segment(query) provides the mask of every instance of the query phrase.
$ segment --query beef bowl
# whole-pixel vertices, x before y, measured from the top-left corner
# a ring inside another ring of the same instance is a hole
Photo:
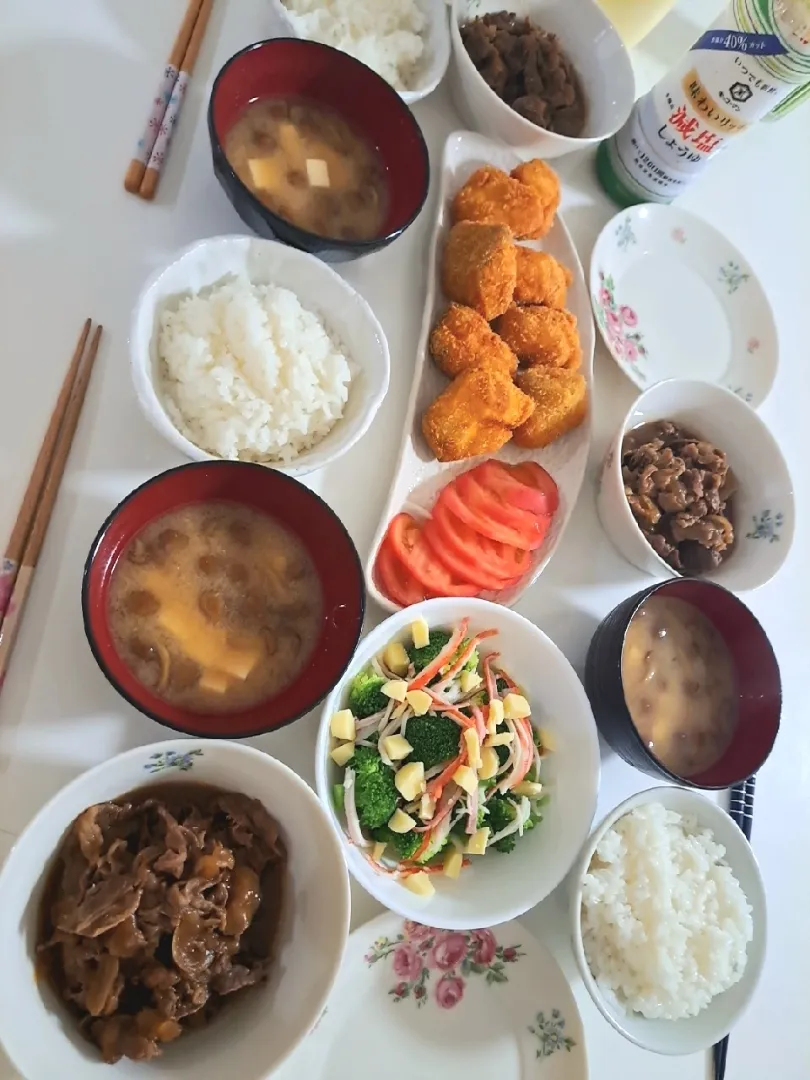
[[[288,767],[254,748],[207,740],[177,739],[125,752],[76,778],[44,807],[19,838],[0,873],[0,901],[4,915],[3,965],[0,971],[0,1039],[16,1070],[27,1080],[50,1080],[56,1074],[76,1080],[193,1077],[210,1080],[232,1073],[246,1080],[262,1080],[279,1066],[316,1023],[338,971],[348,933],[350,906],[348,878],[338,839],[314,793]]]

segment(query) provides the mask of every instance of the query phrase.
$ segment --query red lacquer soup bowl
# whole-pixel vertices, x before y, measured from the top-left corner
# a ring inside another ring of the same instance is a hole
[[[145,715],[174,730],[206,737],[241,738],[261,734],[289,724],[314,708],[336,685],[353,654],[361,632],[365,601],[363,572],[357,551],[342,522],[320,497],[295,479],[260,465],[226,461],[192,463],[165,472],[144,483],[121,502],[106,520],[93,543],[85,565],[82,590],[82,606],[85,631],[94,656],[106,678],[122,696]],[[118,654],[109,628],[109,590],[118,562],[133,539],[154,519],[191,503],[231,501],[271,515],[300,539],[313,560],[322,587],[324,615],[320,634],[310,658],[298,677],[285,690],[250,709],[231,713],[198,714],[170,704],[138,680]]]
[[[334,262],[353,259],[385,247],[400,235],[416,220],[428,196],[430,172],[428,151],[420,127],[408,107],[389,84],[363,63],[329,46],[303,39],[277,38],[253,44],[230,58],[217,75],[209,101],[208,124],[214,171],[230,202],[246,225],[263,238],[276,239]],[[271,97],[296,98],[329,108],[337,113],[376,148],[386,169],[390,209],[379,235],[366,241],[325,238],[297,226],[266,208],[240,180],[225,156],[224,146],[229,131],[251,101]]]

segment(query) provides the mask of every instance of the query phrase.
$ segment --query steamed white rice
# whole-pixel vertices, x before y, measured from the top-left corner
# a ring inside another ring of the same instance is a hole
[[[413,0],[282,0],[295,31],[302,37],[332,46],[356,58],[376,72],[398,91],[411,89],[414,84],[419,63],[423,55],[427,20],[419,4]]]
[[[331,336],[319,316],[305,309],[292,291],[273,285],[255,285],[244,276],[228,278],[161,311],[158,342],[158,392],[173,423],[186,438],[209,453],[224,459],[287,463],[322,440],[342,416],[348,399],[353,368],[340,343]]]
[[[623,1006],[648,1018],[673,1020],[697,1015],[716,996],[740,981],[747,963],[746,949],[754,934],[750,907],[739,883],[723,860],[725,851],[709,830],[699,828],[695,820],[651,802],[623,816],[601,839],[582,884],[582,929],[584,950],[590,969],[603,992],[614,995]]]

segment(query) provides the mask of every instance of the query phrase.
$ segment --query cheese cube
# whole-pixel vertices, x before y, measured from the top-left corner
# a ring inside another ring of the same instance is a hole
[[[491,830],[487,826],[476,831],[469,839],[466,848],[466,853],[470,855],[481,855],[485,854]]]
[[[382,859],[387,845],[383,842],[378,842],[374,844],[372,855],[372,861],[379,863]]]
[[[330,183],[329,172],[327,162],[322,159],[315,159],[311,158],[306,160],[306,168],[308,180],[311,187],[324,188],[330,188]]]
[[[399,769],[395,776],[395,786],[405,800],[409,802],[414,800],[424,791],[424,766],[422,762],[412,762]]]
[[[350,709],[345,709],[337,712],[332,716],[330,723],[330,732],[334,738],[344,741],[353,741],[356,736],[356,725],[354,716]]]
[[[273,157],[249,159],[248,164],[252,182],[257,189],[265,191],[275,191],[281,186],[286,170],[283,160],[279,157]]]
[[[482,683],[482,678],[477,672],[471,671],[463,671],[460,676],[460,686],[463,693],[469,693],[478,688]]]
[[[403,882],[406,888],[416,895],[426,899],[431,898],[435,893],[435,888],[432,883],[428,874],[422,871],[406,876]]]
[[[393,761],[402,760],[412,752],[413,748],[401,734],[394,734],[383,739],[383,748],[388,757]]]
[[[466,729],[464,732],[464,740],[466,745],[469,764],[472,769],[478,770],[481,765],[481,749],[479,737],[477,733],[474,729]]]
[[[383,653],[383,662],[388,669],[398,675],[403,676],[407,673],[410,662],[406,651],[401,643],[397,642],[392,642],[385,649]]]
[[[496,699],[491,701],[488,708],[487,729],[488,733],[494,734],[498,725],[503,722],[504,716],[504,706],[502,701]]]
[[[430,709],[432,701],[428,693],[422,690],[409,691],[406,695],[406,700],[417,716],[425,715]]]
[[[393,832],[399,834],[404,834],[413,830],[417,823],[414,818],[407,814],[401,809],[398,808],[389,820],[387,824],[389,829]]]
[[[463,866],[463,857],[461,852],[452,847],[445,854],[443,862],[443,872],[444,876],[454,880],[458,878]]]
[[[401,703],[404,702],[408,687],[406,682],[402,680],[389,680],[382,685],[381,689],[382,693],[390,699],[394,700]]]
[[[556,751],[556,739],[548,729],[541,728],[539,732],[539,736],[541,747],[544,752],[552,753]]]
[[[478,775],[480,780],[486,780],[490,779],[496,775],[499,765],[499,761],[497,753],[495,749],[486,745],[481,751],[481,764],[478,769]]]
[[[539,798],[543,790],[543,786],[541,783],[524,780],[516,785],[512,790],[516,795],[523,796],[530,799],[534,799]]]
[[[435,799],[424,793],[421,798],[420,810],[419,815],[422,821],[429,821],[434,817],[436,802],[435,804]]]
[[[346,742],[339,745],[331,751],[330,757],[334,763],[340,767],[346,766],[353,756],[355,751],[355,746],[354,742]]]
[[[510,730],[489,735],[485,741],[484,747],[493,747],[509,745],[514,739],[514,734]]]
[[[453,781],[470,794],[475,791],[478,784],[478,778],[473,769],[466,765],[462,765],[457,768],[452,777]]]
[[[411,625],[411,630],[414,647],[418,649],[423,648],[429,645],[429,629],[427,623],[423,617],[418,617]]]
[[[525,718],[529,716],[531,711],[527,699],[521,695],[509,692],[506,696],[503,703],[504,717],[513,720]]]

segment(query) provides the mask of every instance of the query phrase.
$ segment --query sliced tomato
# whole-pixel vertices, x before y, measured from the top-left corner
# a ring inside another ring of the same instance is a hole
[[[540,529],[539,518],[524,511],[514,511],[511,520],[505,520],[509,507],[484,488],[467,472],[458,477],[442,491],[436,506],[444,505],[459,519],[484,536],[522,549],[535,550],[543,543],[544,531]]]
[[[437,558],[423,537],[420,525],[408,514],[400,513],[392,520],[387,532],[387,539],[396,557],[413,577],[417,579],[432,596],[460,596],[475,597],[481,591],[479,587],[469,581],[455,578]]]
[[[425,599],[426,591],[422,586],[406,569],[399,561],[386,537],[378,550],[374,566],[374,573],[380,590],[392,601],[402,607],[408,607]]]
[[[559,507],[559,491],[556,483],[549,473],[537,463],[532,461],[525,461],[509,467],[513,475],[527,485],[533,485],[544,498],[546,503],[544,512],[552,517]]]
[[[512,506],[540,515],[551,516],[556,511],[559,499],[556,485],[551,477],[540,466],[533,462],[511,465],[493,459],[480,464],[471,471],[480,484],[488,489]]]
[[[454,516],[444,505],[437,509],[424,531],[425,538],[445,565],[455,574],[461,573],[487,589],[499,591],[524,575],[531,566],[532,559],[529,551],[500,543],[482,535]]]
[[[477,474],[477,468],[456,477],[456,483],[466,490],[470,490],[474,484],[483,489],[488,498],[488,513],[490,517],[510,528],[530,531],[533,527],[537,515],[532,511],[521,508],[491,488],[485,485]]]

